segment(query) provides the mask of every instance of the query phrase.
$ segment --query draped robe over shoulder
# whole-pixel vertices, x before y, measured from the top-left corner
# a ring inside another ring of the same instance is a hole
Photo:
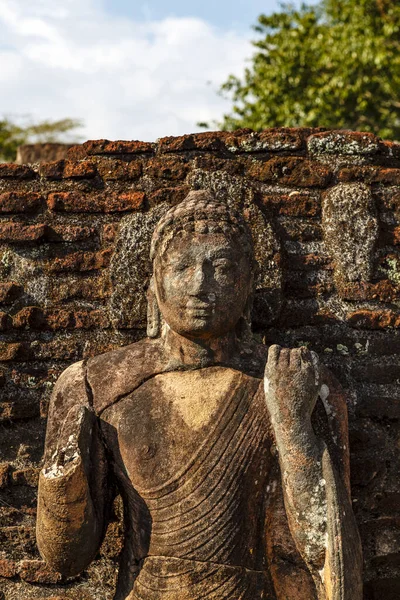
[[[226,600],[282,600],[291,597],[301,600],[319,599],[315,584],[293,541],[285,514],[281,480],[270,420],[265,401],[262,378],[249,367],[246,372],[224,365],[179,371],[165,358],[159,341],[144,341],[73,366],[66,371],[53,395],[46,442],[46,460],[50,462],[57,450],[60,428],[71,406],[79,402],[95,413],[97,421],[91,446],[91,467],[93,475],[89,488],[103,533],[99,538],[99,546],[107,524],[108,507],[112,500],[112,488],[120,493],[124,502],[125,535],[116,600],[199,600],[203,598]],[[332,388],[338,424],[332,424],[324,413],[320,423],[333,457],[333,463],[345,486],[348,482],[347,432],[345,404]],[[341,530],[335,532],[335,542],[344,561],[342,568],[347,568],[349,552],[341,549]],[[352,592],[340,591],[325,598],[350,600]],[[39,511],[44,505],[47,481],[39,492]],[[87,564],[91,560],[96,547],[88,551]],[[318,411],[325,413],[321,401]]]

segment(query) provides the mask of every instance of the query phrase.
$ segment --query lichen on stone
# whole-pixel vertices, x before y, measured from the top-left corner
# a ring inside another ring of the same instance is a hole
[[[335,280],[338,285],[345,283],[357,281],[370,281],[373,273],[373,257],[378,234],[378,224],[375,207],[370,187],[363,183],[347,183],[335,186],[325,194],[322,207],[322,222],[326,247],[333,259],[335,267]]]

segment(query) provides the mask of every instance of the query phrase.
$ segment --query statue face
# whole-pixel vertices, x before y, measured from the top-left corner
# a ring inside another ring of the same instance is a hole
[[[201,338],[219,337],[234,329],[243,313],[251,288],[252,278],[251,265],[239,246],[221,234],[203,234],[188,232],[180,232],[171,241],[163,254],[156,257],[154,263],[155,289],[159,307],[164,319],[171,329],[186,337]]]

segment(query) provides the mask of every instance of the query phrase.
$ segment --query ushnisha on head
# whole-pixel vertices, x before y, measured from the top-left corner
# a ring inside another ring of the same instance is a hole
[[[207,191],[191,191],[183,202],[169,210],[160,220],[154,232],[151,245],[151,258],[153,262],[153,275],[148,296],[149,304],[148,334],[153,338],[159,334],[161,320],[175,332],[189,338],[209,338],[222,336],[238,327],[240,321],[247,320],[251,301],[255,264],[251,233],[242,215],[235,209],[217,200]]]

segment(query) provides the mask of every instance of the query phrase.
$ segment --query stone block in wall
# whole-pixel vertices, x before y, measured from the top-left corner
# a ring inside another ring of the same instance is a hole
[[[340,184],[328,190],[324,196],[322,208],[322,224],[326,246],[333,259],[335,267],[335,277],[338,284],[357,281],[370,281],[373,270],[374,251],[378,235],[378,224],[374,202],[370,188],[364,183],[352,183],[350,184]]]
[[[146,292],[149,282],[151,271],[151,264],[149,255],[151,238],[155,225],[168,208],[167,203],[161,203],[144,214],[139,213],[127,216],[122,219],[120,224],[114,251],[110,266],[110,279],[113,290],[109,302],[110,319],[116,328],[144,328],[146,324],[147,307]]]

